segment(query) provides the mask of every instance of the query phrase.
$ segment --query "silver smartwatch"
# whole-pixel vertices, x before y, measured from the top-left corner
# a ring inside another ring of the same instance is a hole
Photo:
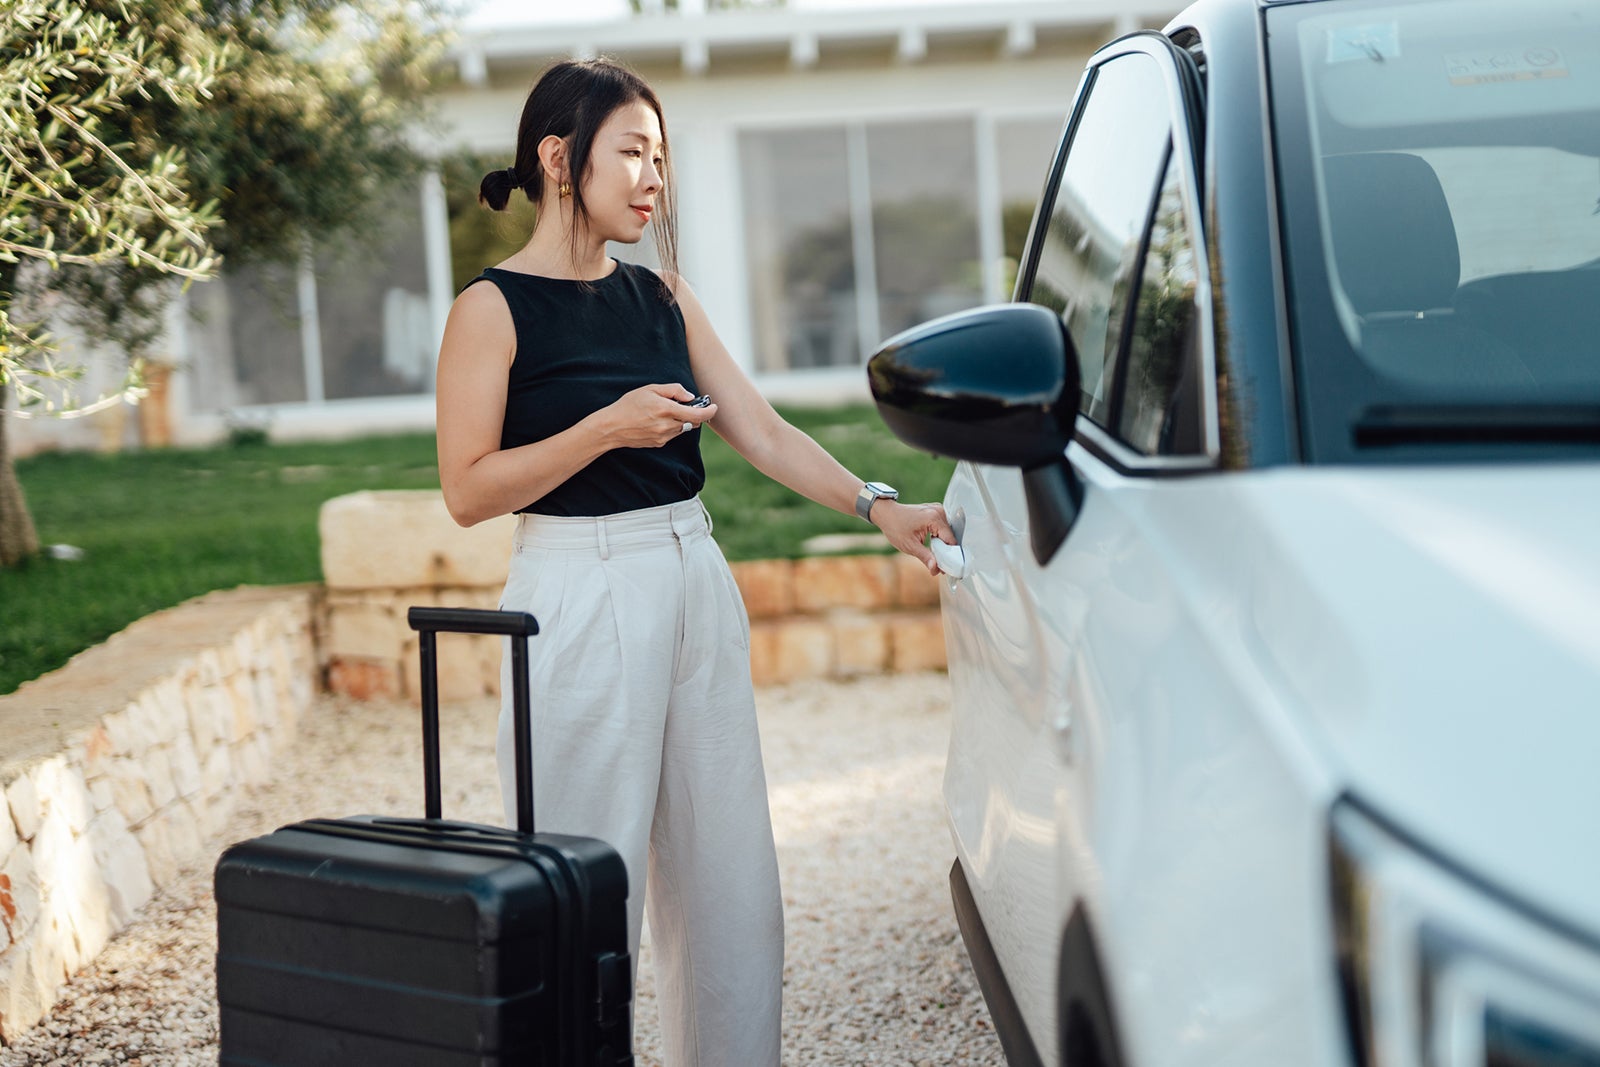
[[[873,504],[878,498],[898,499],[898,490],[884,483],[868,481],[864,484],[855,501],[855,511],[860,518],[870,523],[870,511]]]

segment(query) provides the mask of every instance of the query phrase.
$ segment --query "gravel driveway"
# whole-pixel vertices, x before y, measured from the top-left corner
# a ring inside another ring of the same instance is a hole
[[[785,902],[786,938],[784,1060],[787,1065],[1005,1065],[951,914],[947,877],[952,851],[938,793],[948,735],[948,681],[943,674],[807,683],[758,691],[758,703]],[[52,1014],[13,1047],[0,1049],[0,1066],[109,1064],[212,1065],[218,1060],[213,968],[215,919],[208,863],[163,891],[72,985]],[[252,837],[299,818],[360,812],[421,813],[420,743],[415,710],[404,704],[350,704],[329,700],[310,716],[279,780],[245,797],[225,838]],[[444,815],[498,823],[500,814],[493,767],[493,702],[445,709]],[[646,930],[635,1028],[639,1067],[660,1067],[648,934]]]

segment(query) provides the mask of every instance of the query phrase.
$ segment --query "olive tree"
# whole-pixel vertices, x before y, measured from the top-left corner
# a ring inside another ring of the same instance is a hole
[[[191,277],[203,276],[214,264],[207,233],[215,221],[214,210],[191,197],[184,153],[169,144],[131,145],[122,133],[144,106],[200,109],[226,53],[182,21],[156,29],[123,12],[100,13],[72,0],[5,0],[0,7],[0,411],[9,392],[23,409],[71,404],[67,387],[78,375],[34,324],[16,319],[18,283],[42,271],[118,260],[137,267]],[[37,551],[37,538],[6,447],[5,418],[0,415],[0,564],[9,565]]]
[[[0,292],[35,298],[19,304],[63,302],[75,309],[71,319],[88,340],[108,342],[130,358],[124,391],[138,391],[140,367],[175,289],[173,276],[198,277],[215,268],[216,260],[294,262],[314,243],[354,239],[377,231],[396,179],[415,174],[422,164],[410,141],[443,39],[442,9],[430,0],[0,0],[44,12],[27,28],[8,22],[0,55],[5,90],[12,91],[40,40],[59,39],[62,60],[76,58],[86,44],[110,56],[135,51],[127,66],[147,73],[148,83],[131,88],[94,68],[46,77],[66,113],[94,119],[95,151],[57,144],[67,126],[50,126],[50,113],[23,114],[24,143],[94,177],[65,184],[54,206],[23,199],[0,227],[0,241],[17,233],[12,265],[31,254],[50,270],[0,273]],[[83,367],[8,325],[20,342],[3,365],[5,380],[25,407],[83,410],[84,402],[67,388]],[[32,541],[5,532],[31,524],[0,437],[0,564],[32,552]],[[163,210],[111,198],[142,186],[159,195]],[[93,26],[88,42],[61,39],[60,26]],[[0,314],[18,304],[0,295]]]

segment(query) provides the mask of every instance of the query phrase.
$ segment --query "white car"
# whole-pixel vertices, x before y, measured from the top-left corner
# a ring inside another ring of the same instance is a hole
[[[1106,1067],[1580,1067],[1600,1066],[1600,5],[1591,0],[1203,0],[1159,32],[1121,38],[1092,58],[1044,187],[1012,303],[943,318],[891,339],[868,367],[883,419],[908,443],[961,460],[945,500],[960,546],[939,546],[955,720],[944,787],[957,858],[950,874],[959,923],[1010,1063]]]

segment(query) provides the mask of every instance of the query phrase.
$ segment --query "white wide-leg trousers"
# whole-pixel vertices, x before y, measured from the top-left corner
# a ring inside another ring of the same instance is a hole
[[[502,607],[533,613],[541,630],[529,643],[536,829],[596,837],[616,847],[628,866],[630,950],[637,961],[642,915],[648,901],[666,1067],[775,1067],[779,1064],[783,936],[781,897],[749,668],[749,631],[744,605],[698,498],[680,503],[592,519],[521,515]],[[516,818],[509,654],[502,669],[502,705],[497,742],[500,777],[508,824]]]

